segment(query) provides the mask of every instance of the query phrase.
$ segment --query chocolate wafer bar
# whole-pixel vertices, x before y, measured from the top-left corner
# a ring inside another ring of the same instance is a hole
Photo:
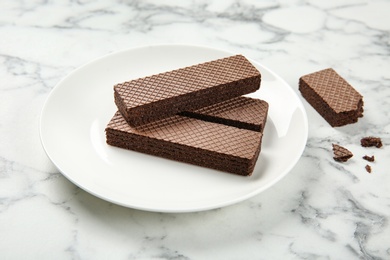
[[[330,68],[303,76],[299,79],[299,89],[302,95],[315,110],[333,127],[341,126],[357,122],[359,117],[363,117],[363,97],[344,79],[331,68]]]
[[[153,122],[135,128],[130,126],[119,112],[117,112],[106,127],[106,139],[108,144],[119,147],[144,153],[193,164],[218,170],[246,176],[252,174],[261,148],[262,133],[255,131],[248,130],[205,121],[178,115]]]
[[[114,92],[115,102],[119,110],[128,123],[132,126],[137,126],[172,116],[180,112],[196,110],[196,109],[256,91],[260,86],[261,76],[259,71],[242,55],[236,55],[225,58],[199,64],[142,78],[137,79],[114,85]]]
[[[207,121],[236,127],[256,131],[263,132],[266,123],[269,104],[263,100],[240,96],[235,98],[215,104],[198,109],[199,110],[181,112],[180,115]]]

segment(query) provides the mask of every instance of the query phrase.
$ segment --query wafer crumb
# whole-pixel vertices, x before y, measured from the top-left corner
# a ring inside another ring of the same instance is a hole
[[[382,147],[382,145],[381,138],[377,137],[368,136],[370,137],[365,137],[361,139],[361,146],[366,147],[370,147],[374,146],[378,148]]]
[[[375,161],[375,157],[374,156],[370,156],[366,155],[362,157],[364,159],[370,162],[374,162]]]

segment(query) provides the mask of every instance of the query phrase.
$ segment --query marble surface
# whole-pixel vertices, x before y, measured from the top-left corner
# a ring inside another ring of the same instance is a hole
[[[390,259],[390,161],[390,73],[390,2],[385,0],[300,1],[271,0],[267,1],[232,0],[196,1],[99,1],[81,0],[59,1],[17,1],[5,0],[0,2],[0,225],[0,259],[7,259]],[[54,166],[47,157],[40,143],[39,130],[40,111],[49,93],[60,80],[73,70],[91,60],[106,54],[128,48],[161,43],[193,44],[225,49],[245,55],[265,65],[283,77],[300,96],[297,83],[300,76],[331,66],[351,83],[364,97],[365,107],[364,117],[355,124],[333,129],[303,100],[309,119],[309,136],[307,146],[301,159],[289,174],[274,186],[252,198],[228,207],[203,212],[179,214],[152,213],[117,206],[93,196],[69,182]],[[339,143],[354,152],[355,156],[346,163],[337,163],[332,158],[331,143]],[[370,135],[381,137],[385,145],[381,148],[362,148],[359,143],[361,137]],[[371,175],[363,167],[368,163],[360,158],[366,154],[376,156]]]

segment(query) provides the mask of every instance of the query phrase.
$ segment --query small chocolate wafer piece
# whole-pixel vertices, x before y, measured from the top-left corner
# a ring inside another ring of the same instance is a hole
[[[266,123],[269,105],[266,101],[248,97],[241,96],[208,106],[192,111],[186,111],[179,114],[181,115],[202,120],[236,127],[256,131],[263,132]]]
[[[179,161],[245,176],[252,174],[261,148],[262,133],[255,131],[248,130],[200,120],[178,115],[143,125],[136,128],[130,126],[118,111],[106,127],[106,141],[110,145]]]
[[[373,156],[364,155],[362,158],[365,160],[369,161],[370,162],[374,162],[375,160],[374,154]]]
[[[381,138],[377,137],[376,137],[368,136],[370,137],[365,137],[361,139],[361,146],[366,147],[370,147],[374,146],[378,148],[382,147],[383,144],[382,143]]]
[[[114,92],[115,102],[118,108],[128,123],[132,126],[139,126],[143,124],[172,116],[180,112],[193,110],[256,91],[260,87],[261,77],[260,73],[243,55],[236,55],[225,58],[199,64],[121,83],[114,86]]]
[[[334,157],[333,157],[335,161],[341,162],[345,162],[349,160],[353,155],[352,152],[351,152],[347,149],[346,148],[336,144],[332,144],[333,149]]]
[[[357,122],[358,118],[363,116],[363,97],[344,79],[331,68],[330,68],[303,76],[299,79],[299,89],[302,95],[315,110],[333,127],[341,126]]]

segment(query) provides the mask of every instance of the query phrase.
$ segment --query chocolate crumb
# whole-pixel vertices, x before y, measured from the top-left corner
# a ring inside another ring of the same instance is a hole
[[[341,162],[345,162],[350,159],[353,155],[349,150],[341,146],[336,144],[332,144],[333,148],[334,155],[333,159],[336,161]]]
[[[371,173],[372,170],[370,165],[366,165],[365,168],[368,173]]]
[[[370,162],[374,162],[375,161],[375,157],[374,156],[370,156],[367,155],[363,156],[363,158],[364,159]]]
[[[382,147],[382,145],[381,138],[369,136],[370,137],[365,137],[361,139],[361,146],[366,147],[370,147],[374,146],[378,148]]]

